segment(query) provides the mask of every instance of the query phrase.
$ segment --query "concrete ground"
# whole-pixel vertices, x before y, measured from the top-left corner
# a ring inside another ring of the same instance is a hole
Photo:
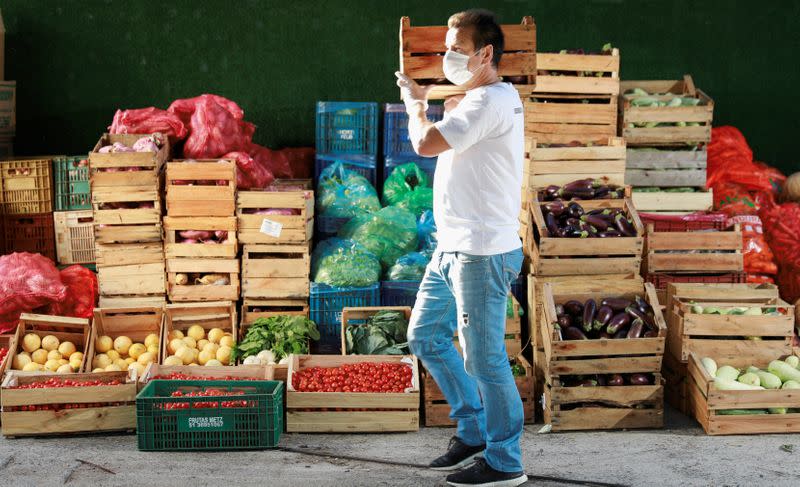
[[[0,486],[92,485],[179,486],[227,485],[282,486],[444,486],[442,473],[418,467],[391,465],[343,457],[356,457],[411,464],[425,463],[443,451],[453,430],[449,428],[424,428],[415,434],[328,435],[285,434],[280,441],[283,448],[307,452],[277,451],[202,453],[154,453],[137,451],[135,435],[87,436],[63,438],[0,439]],[[780,435],[709,437],[692,421],[676,412],[668,412],[665,430],[537,434],[541,425],[527,425],[522,442],[525,463],[528,475],[539,476],[526,485],[557,486],[571,485],[608,486],[800,486],[800,435]]]

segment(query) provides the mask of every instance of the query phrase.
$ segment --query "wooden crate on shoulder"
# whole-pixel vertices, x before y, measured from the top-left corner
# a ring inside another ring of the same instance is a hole
[[[60,342],[69,341],[75,345],[76,351],[83,353],[80,366],[77,372],[84,372],[86,365],[86,358],[91,334],[89,320],[81,318],[22,313],[19,318],[19,324],[16,330],[15,337],[12,343],[16,345],[9,349],[7,356],[7,365],[10,372],[15,356],[23,351],[23,337],[31,332],[42,338],[48,335],[55,336]],[[16,371],[22,374],[42,374],[46,372],[26,372]]]
[[[743,268],[742,248],[743,244],[741,228],[737,225],[727,230],[713,231],[656,232],[652,223],[647,225],[646,252],[644,267],[646,273],[723,273],[742,272]]]
[[[557,185],[561,186],[573,181],[589,178],[602,179],[612,185],[624,186],[626,175],[626,152],[624,138],[611,137],[595,140],[588,146],[578,146],[556,147],[538,142],[535,137],[527,136],[525,140],[526,155],[523,168],[523,187],[530,189],[535,188],[543,188],[550,185]]]
[[[534,138],[540,144],[568,144],[574,141],[584,143],[617,136],[617,96],[599,95],[553,94],[536,94],[523,98],[525,117],[525,135]]]
[[[777,286],[770,284],[693,284],[673,283],[668,286],[667,305],[669,330],[666,349],[682,363],[686,363],[692,351],[702,358],[708,356],[723,362],[735,360],[740,357],[751,357],[763,352],[776,357],[790,350],[794,328],[794,307],[779,298]],[[723,311],[734,308],[757,309],[763,314],[753,315],[696,313],[694,306],[713,307]],[[770,316],[773,309],[779,314]]]
[[[691,75],[685,75],[682,80],[655,81],[624,81],[620,83],[621,97],[619,106],[621,131],[629,146],[684,146],[688,144],[707,143],[711,140],[711,124],[713,117],[714,101],[702,91],[696,88]],[[662,101],[672,100],[676,96],[688,97],[700,100],[696,106],[636,106],[633,100],[646,98]],[[648,92],[648,95],[638,95],[627,92],[635,88],[641,88]],[[638,125],[659,124],[651,127]],[[659,95],[655,93],[668,93],[665,95]]]
[[[127,336],[135,343],[144,343],[146,338],[150,335],[154,335],[158,338],[152,358],[154,363],[160,363],[160,344],[162,332],[164,312],[162,307],[142,307],[138,308],[94,308],[92,328],[86,360],[86,371],[93,370],[95,357],[97,353],[95,348],[97,337],[108,336],[114,339],[120,336]],[[149,363],[142,363],[143,369]]]
[[[757,434],[775,433],[783,434],[800,432],[800,410],[797,390],[785,389],[744,391],[732,390],[717,390],[716,381],[701,364],[701,358],[708,357],[714,359],[720,366],[727,365],[739,368],[754,366],[765,369],[772,360],[782,358],[791,353],[791,348],[787,347],[782,354],[776,355],[771,351],[763,350],[750,354],[721,359],[713,355],[701,355],[691,351],[688,358],[689,388],[689,406],[693,415],[708,435]],[[763,414],[771,408],[782,408],[788,410],[787,414]],[[751,414],[724,414],[724,410],[750,410],[756,410]]]
[[[534,93],[595,94],[618,95],[620,91],[620,54],[618,48],[613,48],[609,54],[588,54],[552,53],[539,52],[536,59],[538,71]],[[583,76],[590,71],[592,75]]]
[[[237,195],[237,207],[236,212],[238,221],[239,241],[243,244],[305,244],[313,238],[314,216],[314,192],[309,190],[294,190],[292,191],[240,191]],[[256,214],[270,210],[287,210],[293,214],[288,215],[276,214]],[[262,232],[266,220],[268,228]]]
[[[261,244],[249,244],[244,246],[242,258],[242,297],[246,298],[281,299],[307,299],[309,295],[309,289],[311,257],[311,247],[310,243],[293,245]]]
[[[450,420],[449,415],[451,408],[435,381],[428,371],[422,370],[421,375],[422,379],[423,409],[425,427],[450,426],[455,426],[456,422]],[[535,399],[533,369],[531,365],[521,354],[514,358],[516,363],[525,369],[525,374],[514,378],[518,390],[523,404],[524,418],[525,423],[535,423]]]
[[[199,216],[220,217],[232,217],[235,213],[236,195],[236,164],[233,160],[219,159],[208,160],[203,159],[192,161],[175,160],[167,163],[165,181],[167,215],[174,217],[195,217]]]
[[[35,436],[122,431],[132,431],[136,429],[136,408],[135,401],[137,390],[135,376],[131,376],[126,372],[107,372],[87,374],[44,374],[30,375],[13,371],[7,374],[2,384],[2,395],[0,399],[2,406],[2,432],[5,437]],[[52,378],[85,381],[100,381],[107,385],[27,389],[17,389],[22,385],[45,382]],[[34,410],[30,407],[63,406],[63,409]]]
[[[429,99],[443,99],[449,96],[463,94],[464,90],[447,82],[439,82],[445,79],[442,62],[442,55],[446,52],[445,39],[448,26],[424,26],[412,27],[409,17],[402,17],[400,21],[400,45],[399,70],[422,85],[435,84],[429,94]],[[521,95],[529,94],[535,89],[537,69],[536,36],[536,27],[532,17],[526,15],[520,24],[504,24],[500,26],[505,38],[504,54],[498,67],[498,74],[514,84]]]
[[[239,297],[240,285],[240,271],[239,260],[235,258],[173,258],[166,261],[167,280],[167,293],[171,302],[219,301],[224,300],[236,301]],[[214,284],[218,281],[222,284]]]
[[[526,240],[531,262],[531,273],[540,276],[591,275],[604,274],[638,274],[640,270],[644,240],[644,228],[636,210],[629,198],[618,200],[588,200],[579,202],[586,211],[596,208],[621,208],[632,222],[637,234],[635,237],[589,238],[562,238],[551,236],[546,227],[538,196],[533,194],[529,206],[531,224],[527,226],[528,236]]]
[[[167,259],[180,258],[235,258],[238,252],[237,231],[237,220],[234,216],[226,217],[203,216],[179,217],[167,216],[162,219],[165,234],[164,243],[164,254]],[[184,238],[179,235],[183,232],[195,230],[212,232],[221,231],[227,232],[227,236],[224,242],[208,244],[203,242],[189,243],[184,243]]]
[[[286,432],[323,433],[351,433],[417,431],[419,427],[420,391],[420,382],[418,362],[415,356],[369,355],[353,355],[349,356],[335,355],[290,355],[287,385],[286,418]],[[295,390],[292,383],[293,374],[300,370],[310,367],[335,367],[362,362],[385,363],[395,363],[404,362],[413,368],[412,381],[412,388],[403,393],[301,392]]]

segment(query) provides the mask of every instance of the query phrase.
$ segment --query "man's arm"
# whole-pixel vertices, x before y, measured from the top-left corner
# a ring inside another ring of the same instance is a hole
[[[433,157],[452,148],[431,121],[427,119],[426,111],[428,106],[427,97],[431,87],[421,87],[412,79],[400,72],[396,72],[397,84],[402,90],[403,98],[409,118],[409,138],[416,153],[424,157]]]

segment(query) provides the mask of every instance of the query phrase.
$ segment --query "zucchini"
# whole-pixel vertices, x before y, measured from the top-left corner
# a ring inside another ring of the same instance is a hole
[[[760,415],[767,414],[767,411],[759,409],[729,409],[725,410],[718,410],[715,412],[719,415],[753,415],[757,414]]]

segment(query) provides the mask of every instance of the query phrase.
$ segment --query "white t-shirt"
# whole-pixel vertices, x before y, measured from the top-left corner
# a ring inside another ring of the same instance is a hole
[[[518,235],[524,150],[524,128],[523,109],[519,94],[510,84],[499,82],[468,91],[457,107],[448,113],[435,125],[452,149],[439,155],[435,171],[433,204],[439,250],[450,252],[458,251],[478,255],[494,255],[514,250],[522,246]]]

